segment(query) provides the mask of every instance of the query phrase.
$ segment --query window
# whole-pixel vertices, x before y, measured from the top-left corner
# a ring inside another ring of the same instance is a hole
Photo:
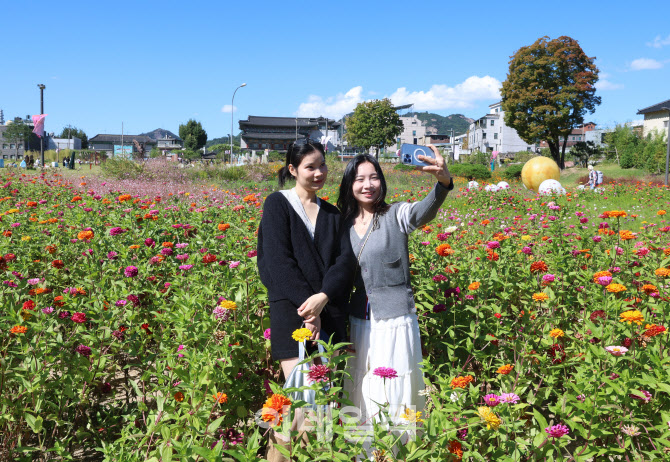
[[[416,131],[415,129],[412,133],[412,136],[416,136]]]
[[[494,133],[494,139],[496,139],[497,141],[498,137],[498,133]]]
[[[663,125],[666,129],[668,126],[668,121],[664,121],[663,124]]]
[[[15,144],[10,144],[10,149],[15,149]]]
[[[496,121],[492,120],[491,119],[490,124],[491,127],[494,126],[494,122]]]
[[[531,151],[531,147],[529,145],[527,148],[527,151]]]
[[[482,135],[482,140],[486,140],[486,132],[483,132]]]

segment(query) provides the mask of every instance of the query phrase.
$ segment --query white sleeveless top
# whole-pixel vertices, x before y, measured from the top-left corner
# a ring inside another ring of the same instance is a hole
[[[295,211],[302,220],[305,225],[310,236],[312,240],[314,240],[315,226],[311,222],[308,217],[303,205],[300,200],[294,188],[288,190],[279,190],[289,202]],[[318,196],[316,200],[317,207],[320,208],[320,199]]]

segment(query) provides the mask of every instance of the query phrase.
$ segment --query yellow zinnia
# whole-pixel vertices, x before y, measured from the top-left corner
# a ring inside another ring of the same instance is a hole
[[[299,328],[292,333],[292,337],[295,341],[300,342],[306,341],[307,340],[311,338],[312,334],[312,333],[309,329],[305,328]]]
[[[235,310],[237,309],[237,305],[234,301],[228,300],[223,300],[220,304],[220,306],[226,309],[231,310]]]
[[[399,416],[401,417],[401,418],[406,420],[411,423],[422,423],[425,421],[424,420],[420,418],[422,414],[422,412],[413,411],[413,410],[409,408],[405,408],[405,412]]]
[[[481,418],[485,421],[487,425],[487,429],[492,429],[497,430],[500,426],[502,422],[498,416],[488,407],[484,406],[478,408],[478,412]]]
[[[553,338],[559,338],[565,336],[564,331],[560,330],[562,329],[555,328],[550,331],[549,336]]]

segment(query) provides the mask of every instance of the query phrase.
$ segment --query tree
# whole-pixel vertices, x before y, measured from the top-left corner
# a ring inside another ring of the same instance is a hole
[[[582,167],[586,167],[591,159],[602,155],[601,149],[592,141],[579,141],[571,148],[570,153],[575,159]]]
[[[68,139],[75,137],[81,139],[81,149],[88,149],[89,146],[87,134],[82,130],[76,127],[69,125],[62,129],[62,131],[57,138]]]
[[[7,128],[2,135],[9,142],[15,144],[16,153],[17,159],[20,145],[23,144],[24,152],[28,150],[28,144],[32,131],[31,127],[21,121],[17,122],[14,122],[8,125]]]
[[[207,133],[202,127],[201,123],[191,119],[185,124],[180,124],[179,129],[179,136],[184,142],[184,150],[196,151],[204,146],[207,141]]]
[[[402,133],[403,125],[389,98],[381,100],[376,100],[360,103],[356,106],[354,112],[346,121],[346,126],[347,132],[345,136],[350,145],[361,147],[367,150],[371,147],[375,147],[376,151],[376,157],[378,157],[380,147],[387,146],[395,143],[397,137]]]
[[[515,129],[523,140],[528,143],[535,143],[545,139],[549,146],[552,157],[558,164],[560,168],[564,169],[565,151],[568,137],[574,127],[584,122],[584,114],[595,112],[595,107],[601,103],[601,98],[594,94],[599,71],[594,63],[595,58],[586,55],[575,39],[564,36],[551,40],[547,37],[542,37],[530,46],[522,47],[511,57],[507,78],[501,86],[502,108],[505,112],[505,123]]]

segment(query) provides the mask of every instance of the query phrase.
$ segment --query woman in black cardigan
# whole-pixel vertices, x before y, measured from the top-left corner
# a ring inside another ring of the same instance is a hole
[[[270,306],[271,334],[271,347],[273,359],[280,361],[285,377],[289,376],[298,361],[298,343],[290,335],[304,324],[313,332],[312,339],[317,339],[322,330],[334,342],[346,341],[346,317],[343,308],[349,292],[355,266],[355,258],[349,242],[340,230],[340,213],[336,207],[317,197],[317,192],[324,186],[327,175],[324,148],[319,142],[299,142],[290,146],[286,158],[286,165],[279,171],[279,182],[282,187],[286,179],[291,177],[296,180],[295,188],[272,193],[266,198],[258,234],[258,266],[261,279],[267,289]]]

